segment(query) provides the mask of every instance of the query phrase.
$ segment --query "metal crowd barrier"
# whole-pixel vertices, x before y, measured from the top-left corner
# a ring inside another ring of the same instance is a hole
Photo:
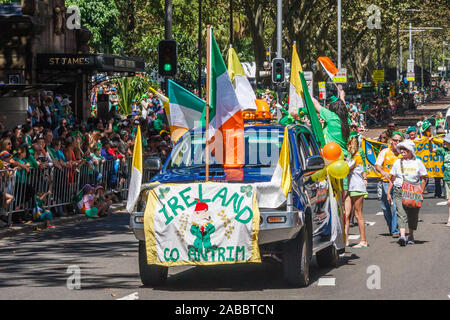
[[[46,208],[54,208],[60,210],[65,206],[76,205],[75,198],[82,190],[87,183],[95,186],[101,185],[105,188],[106,192],[113,192],[122,199],[126,199],[131,175],[132,159],[129,158],[124,161],[118,160],[106,160],[96,166],[91,166],[84,164],[78,167],[63,167],[61,170],[55,167],[42,169],[29,169],[29,173],[22,169],[17,168],[13,169],[0,170],[0,190],[14,196],[14,198],[8,208],[4,208],[3,199],[0,199],[0,214],[8,217],[8,225],[12,225],[12,215],[17,214],[32,213],[36,202],[35,197],[48,191],[52,191],[45,201]],[[143,176],[143,182],[148,182],[156,172],[144,169]]]

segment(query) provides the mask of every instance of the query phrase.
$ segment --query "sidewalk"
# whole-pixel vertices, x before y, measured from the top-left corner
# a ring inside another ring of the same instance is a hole
[[[16,235],[30,233],[34,231],[40,231],[45,229],[46,222],[33,222],[26,224],[14,224],[10,227],[0,228],[0,239],[16,236]],[[53,223],[56,227],[70,224],[88,220],[87,216],[83,214],[77,214],[64,217],[59,217],[54,219]],[[126,201],[122,201],[111,205],[112,213],[124,212],[126,207]]]
[[[404,112],[404,114],[394,116],[393,120],[396,124],[399,131],[405,130],[410,126],[415,126],[418,121],[420,121],[422,116],[425,116],[429,118],[436,115],[437,112],[441,111],[445,117],[446,110],[450,105],[450,97],[448,96],[443,99],[434,101],[424,105],[419,106],[416,110],[408,110]],[[363,134],[366,138],[373,139],[377,140],[381,133],[387,129],[387,124],[381,127],[371,128]]]

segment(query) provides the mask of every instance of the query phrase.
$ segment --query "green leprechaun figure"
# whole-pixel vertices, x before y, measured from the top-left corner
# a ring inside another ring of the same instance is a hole
[[[209,249],[213,247],[211,243],[211,234],[215,231],[215,227],[212,223],[211,217],[208,211],[208,204],[201,202],[197,202],[195,209],[195,218],[190,229],[191,234],[193,234],[196,238],[193,246],[197,252],[201,252],[203,248],[205,249]]]

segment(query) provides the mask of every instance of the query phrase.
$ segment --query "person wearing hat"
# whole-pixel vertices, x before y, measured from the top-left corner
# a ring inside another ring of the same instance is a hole
[[[425,137],[431,137],[431,126],[432,126],[429,120],[424,120],[426,121],[423,121],[421,129],[422,135]]]
[[[356,245],[352,247],[357,249],[362,248],[367,248],[368,244],[366,239],[365,226],[363,215],[363,203],[364,199],[367,195],[367,186],[368,184],[367,179],[365,157],[363,150],[360,147],[359,140],[359,136],[356,131],[352,131],[347,144],[347,148],[351,158],[347,160],[350,170],[348,177],[348,196],[345,200],[345,209],[346,217],[345,221],[346,241],[346,246],[349,246],[349,241],[348,237],[350,224],[350,214],[354,208],[354,214],[358,223],[360,234],[360,242]]]
[[[450,134],[448,134],[443,138],[444,147],[435,149],[436,154],[442,157],[443,161],[443,167],[442,165],[443,173],[443,178],[445,189],[445,193],[447,201],[447,205],[449,206],[449,214],[446,226],[450,228]]]
[[[397,148],[398,144],[403,141],[403,134],[400,132],[394,132],[390,141],[389,147],[382,150],[378,156],[375,165],[376,170],[381,174],[382,193],[381,198],[381,206],[390,234],[395,238],[399,237],[398,222],[397,224],[396,204],[388,201],[388,192],[390,177],[390,172],[396,160],[401,156]],[[389,195],[392,198],[392,191]]]
[[[417,130],[415,126],[410,126],[406,131],[407,136],[408,134],[408,140],[414,141],[417,137]]]
[[[403,194],[402,187],[404,182],[419,187],[414,190],[420,193],[425,189],[426,181],[427,171],[422,161],[415,156],[415,143],[409,140],[407,140],[397,145],[397,149],[402,157],[396,160],[390,172],[391,178],[389,182],[388,193],[387,195],[389,203],[395,202],[397,210],[397,214],[400,236],[398,242],[400,246],[404,246],[407,244],[414,244],[414,233],[417,229],[418,221],[418,216],[420,208],[405,207],[402,202]],[[408,239],[406,239],[406,227],[408,226],[409,232]],[[392,199],[390,192],[393,188],[394,199]]]
[[[99,185],[94,188],[94,192],[96,195],[95,199],[95,204],[98,209],[98,215],[101,217],[106,215],[110,212],[110,208],[112,204],[112,200],[106,197],[105,194],[105,190],[103,186]]]
[[[190,230],[191,234],[196,237],[193,244],[193,248],[198,252],[203,252],[203,249],[208,249],[212,247],[211,240],[211,234],[215,232],[215,227],[208,211],[208,204],[203,202],[199,202],[196,198],[197,202],[194,212],[194,218]]]
[[[91,185],[87,184],[83,189],[83,207],[80,211],[85,214],[90,218],[98,218],[98,208],[95,206],[96,196],[94,196],[95,188]]]

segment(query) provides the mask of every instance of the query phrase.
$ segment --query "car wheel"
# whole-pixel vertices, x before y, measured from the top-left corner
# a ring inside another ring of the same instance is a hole
[[[283,262],[284,276],[287,282],[292,285],[298,287],[304,287],[309,285],[310,278],[309,277],[309,272],[310,260],[308,252],[310,244],[307,235],[306,227],[303,227],[298,236],[294,239],[287,242],[284,247],[283,258]]]
[[[328,267],[336,267],[338,263],[339,257],[336,247],[332,245],[316,253],[316,260],[318,265],[323,268]]]
[[[146,250],[146,246],[144,241],[139,241],[139,270],[142,283],[146,286],[156,286],[164,284],[167,278],[168,272],[168,267],[166,267],[155,265],[148,265],[147,262]]]

